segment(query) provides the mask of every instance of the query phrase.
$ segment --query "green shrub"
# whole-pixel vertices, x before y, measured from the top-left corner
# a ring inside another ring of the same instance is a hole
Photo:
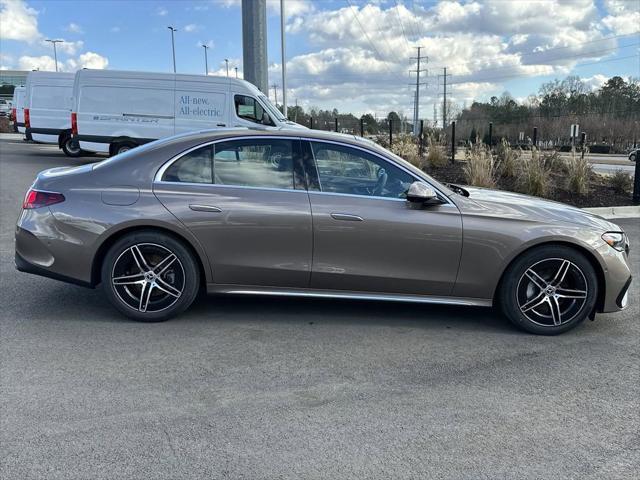
[[[466,163],[464,167],[464,171],[468,185],[491,188],[496,186],[497,166],[489,148],[485,145],[481,143],[475,143],[466,151]]]
[[[610,183],[616,193],[622,194],[626,194],[630,192],[632,188],[633,184],[633,180],[631,176],[627,173],[620,169],[618,169],[614,174],[610,176]]]

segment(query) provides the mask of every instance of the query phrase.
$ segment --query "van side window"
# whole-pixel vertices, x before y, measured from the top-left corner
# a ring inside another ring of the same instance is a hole
[[[289,140],[265,139],[253,139],[249,140],[235,140],[222,142],[215,144],[214,165],[214,181],[215,185],[236,186],[243,186],[263,188],[294,189],[293,160],[294,154],[293,141]]]
[[[173,182],[196,183],[206,183],[211,184],[213,181],[213,149],[210,144],[192,151],[184,155],[172,164],[165,172],[162,178],[163,181]]]
[[[254,97],[243,95],[235,95],[234,97],[235,109],[237,117],[256,123],[265,125],[274,126],[272,120],[265,122],[265,111],[259,102]]]

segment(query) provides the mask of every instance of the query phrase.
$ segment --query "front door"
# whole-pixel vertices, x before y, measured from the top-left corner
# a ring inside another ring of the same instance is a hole
[[[381,157],[356,148],[313,140],[304,146],[311,146],[309,154],[315,161],[318,180],[315,191],[311,187],[309,192],[314,226],[314,248],[311,283],[312,288],[364,292],[410,294],[443,296],[451,294],[455,282],[462,246],[462,223],[460,214],[456,206],[449,203],[417,209],[403,198],[408,186],[417,179],[411,174]]]
[[[201,147],[187,153],[170,165],[154,185],[154,192],[161,202],[194,233],[205,249],[211,263],[215,283],[224,284],[304,288],[309,286],[312,246],[312,229],[309,199],[296,166],[300,144],[297,139],[263,139],[230,140]]]

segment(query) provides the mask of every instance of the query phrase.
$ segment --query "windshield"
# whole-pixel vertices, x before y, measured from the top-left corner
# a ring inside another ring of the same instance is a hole
[[[260,95],[259,98],[264,107],[266,108],[270,116],[280,121],[286,121],[284,116],[270,101],[265,95]]]

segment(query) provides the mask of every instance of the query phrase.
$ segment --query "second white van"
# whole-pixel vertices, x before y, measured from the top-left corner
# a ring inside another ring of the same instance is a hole
[[[12,110],[11,116],[14,123],[15,132],[16,131],[23,134],[25,133],[24,116],[25,86],[16,86],[13,93]]]
[[[71,136],[71,123],[70,115],[72,102],[73,86],[75,74],[58,72],[33,71],[27,75],[24,112],[25,134],[27,140],[43,143],[57,144],[69,156],[76,157],[81,154],[78,144]]]
[[[267,129],[288,128],[307,128],[292,122],[288,121],[260,90],[250,83],[236,78],[198,75],[83,69],[76,73],[73,94],[73,107],[71,118],[73,135],[83,150],[108,153],[114,155],[150,141],[180,133],[206,129],[247,127]]]

